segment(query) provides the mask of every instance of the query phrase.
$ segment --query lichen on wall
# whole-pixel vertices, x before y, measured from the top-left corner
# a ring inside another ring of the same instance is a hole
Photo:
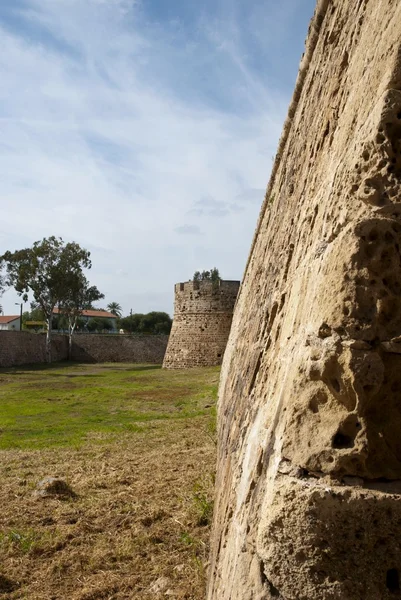
[[[222,370],[219,405],[217,493],[208,592],[208,600],[383,600],[401,596],[401,434],[401,4],[395,0],[323,0],[318,2],[295,90],[238,299]]]
[[[173,324],[163,365],[164,368],[175,369],[218,365],[222,362],[231,326],[234,308],[240,282],[236,281],[226,281],[222,280],[214,283],[207,281],[179,283],[175,285],[175,300]]]

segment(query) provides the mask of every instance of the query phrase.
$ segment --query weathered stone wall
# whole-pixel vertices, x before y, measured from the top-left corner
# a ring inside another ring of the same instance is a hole
[[[189,282],[175,284],[175,304],[173,325],[163,365],[166,368],[185,368],[218,365],[222,362],[231,326],[234,307],[240,283],[236,281],[220,281],[219,285],[208,282]]]
[[[77,335],[73,337],[72,360],[83,362],[129,362],[162,364],[168,340],[168,335],[144,336],[90,335]],[[45,335],[26,332],[14,332],[0,331],[0,367],[9,367],[27,364],[46,363],[45,342]],[[68,336],[55,334],[52,338],[52,362],[62,361],[68,359]]]
[[[166,350],[169,336],[167,335],[144,335],[140,336],[116,335],[75,335],[72,351],[72,359],[81,362],[122,362],[162,364]]]
[[[241,288],[222,369],[219,404],[217,495],[208,592],[208,600],[382,600],[400,597],[401,554],[401,24],[401,3],[397,0],[323,0],[318,3],[296,87]]]
[[[26,364],[46,363],[46,336],[44,335],[27,332],[5,331],[0,331],[0,367],[7,367],[20,366]],[[68,355],[68,340],[67,336],[61,335],[52,335],[52,360],[55,362],[65,360]]]

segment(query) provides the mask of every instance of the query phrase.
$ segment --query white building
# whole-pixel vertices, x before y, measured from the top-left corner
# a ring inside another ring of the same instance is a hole
[[[0,316],[0,331],[5,330],[20,331],[20,316],[18,315],[14,315],[12,316]]]

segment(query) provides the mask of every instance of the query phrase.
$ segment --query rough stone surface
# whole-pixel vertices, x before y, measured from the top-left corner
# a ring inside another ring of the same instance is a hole
[[[66,498],[70,497],[71,498],[76,496],[75,492],[71,488],[65,481],[59,478],[55,477],[48,476],[39,482],[36,489],[33,494],[35,497],[40,498],[53,497]]]
[[[46,363],[46,344],[45,335],[37,334],[28,332],[6,331],[0,331],[0,367],[13,367],[27,364]],[[68,357],[68,340],[67,336],[54,334],[52,337],[52,360],[56,362],[64,360]]]
[[[208,591],[208,600],[382,600],[400,597],[401,556],[401,172],[401,3],[396,0],[323,0],[318,2],[293,98],[238,299],[222,370],[219,405],[217,494]]]
[[[94,335],[79,335],[75,336],[72,350],[72,359],[81,362],[92,362],[96,363],[107,362],[125,362],[162,364],[166,350],[169,336],[161,334],[159,335],[138,335],[134,336],[122,335]]]
[[[104,362],[122,362],[162,364],[168,341],[168,335],[135,336],[117,335],[77,335],[73,337],[72,360],[76,361],[97,363]],[[46,362],[45,335],[25,332],[0,331],[0,367],[9,367]],[[56,334],[52,336],[52,362],[62,361],[68,359],[68,336]]]
[[[175,284],[175,304],[173,325],[163,365],[164,368],[184,368],[219,365],[222,361],[228,338],[232,321],[234,307],[240,285],[240,281],[220,281],[217,285],[207,281],[199,282],[189,282]]]

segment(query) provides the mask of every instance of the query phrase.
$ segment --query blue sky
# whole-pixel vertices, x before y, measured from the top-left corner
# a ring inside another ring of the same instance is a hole
[[[93,265],[89,280],[107,295],[104,303],[118,301],[126,312],[173,311],[173,283],[189,279],[195,270],[217,266],[225,279],[241,279],[287,107],[290,100],[315,0],[71,0],[2,0],[0,4],[0,229],[0,253],[32,245],[34,241],[54,234],[77,242],[91,251]],[[10,289],[0,300],[6,314],[14,314],[19,297]]]

